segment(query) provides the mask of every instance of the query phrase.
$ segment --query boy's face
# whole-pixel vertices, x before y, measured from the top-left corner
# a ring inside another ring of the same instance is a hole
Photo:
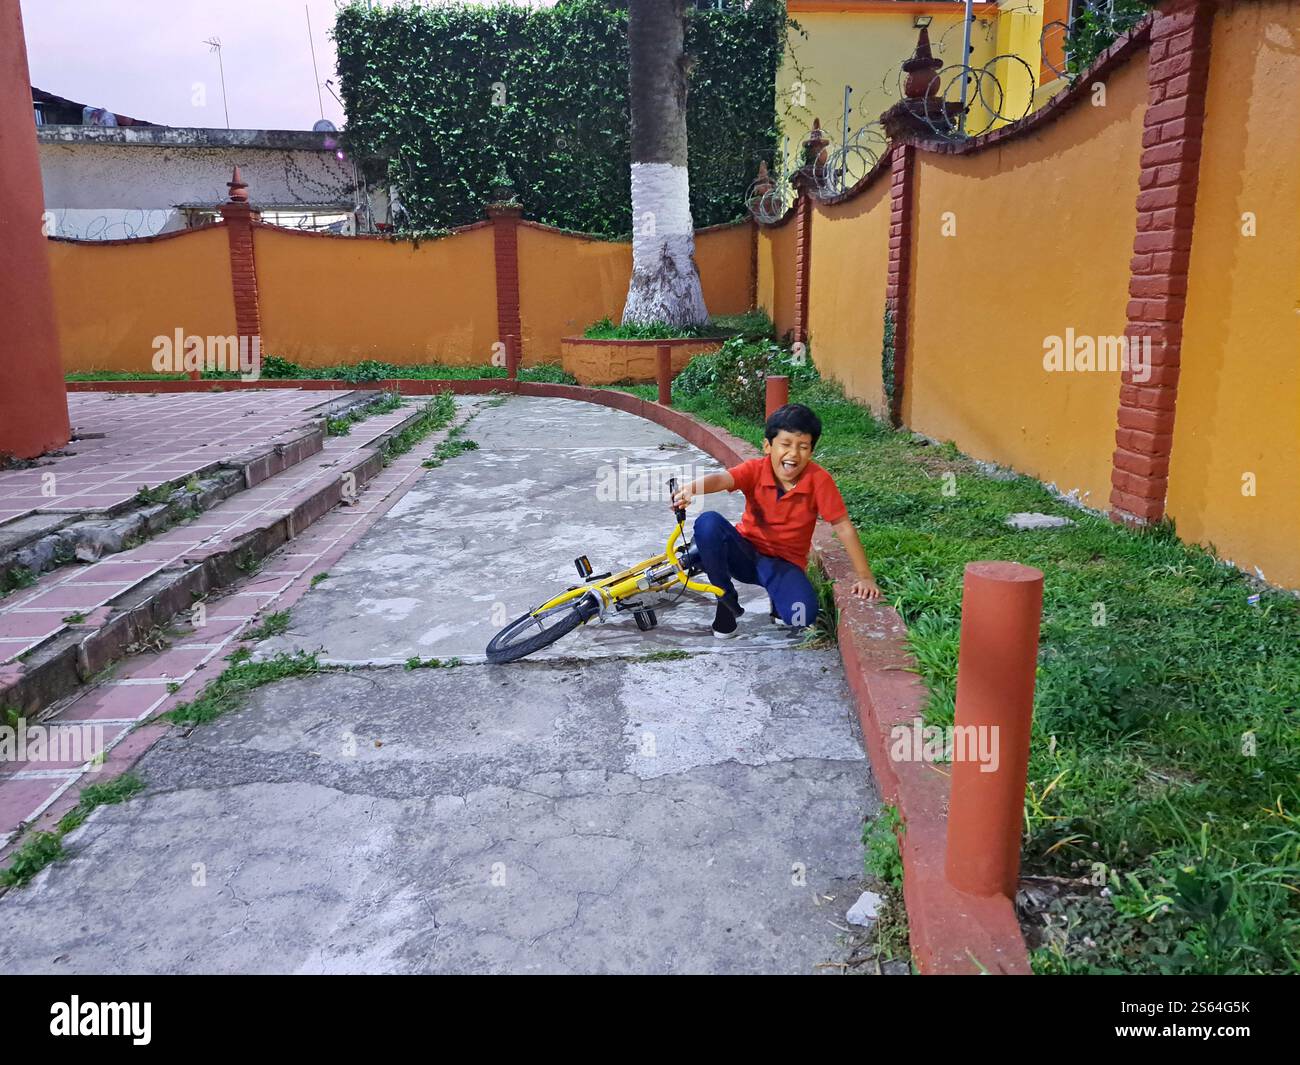
[[[770,457],[774,472],[778,479],[788,482],[796,482],[811,461],[813,448],[812,434],[782,430],[772,439],[764,441],[764,454]]]

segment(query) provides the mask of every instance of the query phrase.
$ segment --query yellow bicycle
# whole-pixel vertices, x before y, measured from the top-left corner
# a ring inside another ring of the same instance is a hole
[[[687,589],[722,597],[723,590],[711,584],[691,579],[702,571],[697,548],[686,539],[678,551],[678,543],[684,536],[685,508],[673,507],[676,524],[662,553],[619,572],[593,575],[593,568],[585,555],[574,560],[582,584],[571,587],[511,622],[491,639],[486,652],[489,663],[513,662],[544,648],[595,617],[602,622],[620,612],[631,611],[639,629],[646,632],[659,623],[652,598],[679,587],[679,598]],[[677,490],[676,478],[668,482],[670,498]]]

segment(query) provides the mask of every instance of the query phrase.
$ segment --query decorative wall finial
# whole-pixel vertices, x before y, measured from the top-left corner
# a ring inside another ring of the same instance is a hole
[[[227,185],[230,191],[228,199],[232,202],[248,202],[248,184],[242,180],[241,174],[238,165],[234,167],[232,179]]]

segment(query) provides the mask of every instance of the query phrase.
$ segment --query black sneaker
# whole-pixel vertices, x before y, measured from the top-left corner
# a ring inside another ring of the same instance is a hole
[[[739,604],[738,595],[735,591],[726,594],[718,600],[712,630],[715,637],[720,638],[728,638],[737,635],[737,625],[736,618],[744,614],[744,608]]]
[[[721,639],[730,638],[737,635],[737,623],[736,618],[724,600],[719,600],[716,608],[714,620],[712,624],[712,632],[715,637]]]

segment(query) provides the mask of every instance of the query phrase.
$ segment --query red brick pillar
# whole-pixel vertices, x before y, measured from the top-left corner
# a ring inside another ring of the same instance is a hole
[[[826,147],[828,140],[820,127],[819,119],[815,119],[809,137],[803,144],[804,164],[794,175],[792,181],[796,192],[794,297],[792,342],[807,343],[809,334],[809,292],[811,272],[812,237],[812,197],[815,184],[814,167],[826,161]]]
[[[1135,235],[1125,333],[1127,347],[1150,344],[1149,379],[1138,381],[1131,370],[1123,372],[1112,473],[1111,518],[1139,525],[1158,521],[1164,516],[1173,433],[1187,283],[1197,189],[1213,12],[1210,0],[1175,0],[1162,4],[1152,26],[1148,59],[1149,102],[1145,117]]]
[[[522,214],[522,207],[501,203],[491,203],[486,210],[493,224],[494,242],[495,277],[497,301],[498,334],[500,338],[515,337],[515,357],[518,365],[522,365],[524,355],[521,322],[517,233]]]
[[[886,395],[891,421],[898,426],[902,421],[904,381],[908,355],[908,314],[910,306],[910,290],[915,180],[915,146],[896,142],[891,153],[891,218],[886,298],[886,308],[892,317],[894,325],[893,348],[893,396]]]
[[[0,0],[0,249],[0,317],[0,454],[29,459],[67,443],[71,435],[44,226],[44,200],[19,0]]]
[[[248,199],[247,183],[243,182],[237,165],[228,186],[230,193],[228,201],[220,208],[228,236],[237,330],[242,343],[252,344],[252,339],[261,337],[260,308],[254,250],[253,227],[261,215],[251,208]]]
[[[811,210],[812,206],[811,197],[805,184],[796,177],[795,252],[793,325],[791,335],[792,341],[806,343],[808,335],[808,324],[809,288],[811,264]]]

